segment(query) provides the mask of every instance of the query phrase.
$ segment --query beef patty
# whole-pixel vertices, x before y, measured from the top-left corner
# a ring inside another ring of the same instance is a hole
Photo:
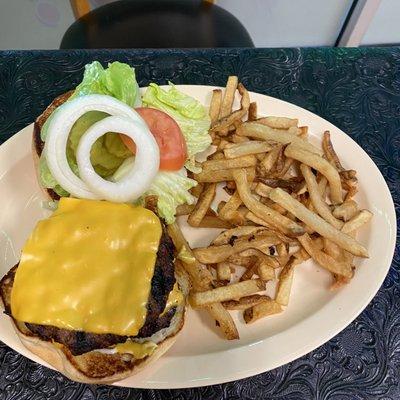
[[[150,336],[163,328],[168,327],[175,312],[176,308],[173,308],[161,316],[165,308],[168,296],[172,289],[175,283],[174,264],[174,245],[166,230],[166,226],[162,223],[163,230],[158,249],[147,307],[147,312],[145,321],[136,338],[142,338]],[[97,334],[64,329],[51,326],[29,323],[25,323],[26,328],[36,336],[45,341],[54,341],[63,344],[70,350],[73,355],[79,355],[95,349],[107,348],[116,344],[125,342],[129,337],[111,334]],[[5,309],[5,313],[11,317],[10,296],[15,273],[19,265],[15,265],[0,282],[0,293]]]

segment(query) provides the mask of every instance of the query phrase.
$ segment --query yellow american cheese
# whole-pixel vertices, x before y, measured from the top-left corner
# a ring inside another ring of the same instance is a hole
[[[14,318],[21,321],[95,333],[108,333],[135,336],[145,322],[147,301],[149,296],[159,242],[162,232],[160,220],[153,212],[142,207],[108,202],[68,198],[62,198],[57,209],[51,217],[38,223],[23,249],[21,259],[15,278],[11,296],[11,310]]]

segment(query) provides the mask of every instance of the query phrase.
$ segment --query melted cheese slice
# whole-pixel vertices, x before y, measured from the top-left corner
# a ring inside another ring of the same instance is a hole
[[[38,223],[24,247],[11,294],[11,308],[13,317],[21,321],[89,332],[135,336],[145,322],[147,301],[149,296],[156,257],[162,230],[159,218],[152,212],[144,208],[125,204],[68,198],[62,198],[57,209],[51,217]]]
[[[142,359],[147,356],[151,355],[157,347],[156,343],[150,342],[138,343],[131,341],[129,338],[125,343],[117,344],[115,347],[118,353],[129,354],[133,355],[135,359]]]
[[[172,290],[171,290],[167,299],[167,302],[164,310],[160,316],[162,316],[168,312],[171,308],[176,307],[182,304],[184,300],[184,298],[183,294],[179,288],[177,283],[176,281]]]

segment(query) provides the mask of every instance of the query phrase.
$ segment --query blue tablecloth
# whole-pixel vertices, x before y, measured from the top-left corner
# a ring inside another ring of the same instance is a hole
[[[321,116],[339,127],[359,143],[368,153],[382,172],[390,188],[397,208],[400,200],[400,48],[362,48],[358,49],[252,49],[89,51],[9,51],[0,53],[0,143],[33,121],[56,96],[74,87],[80,80],[84,65],[93,60],[104,62],[119,60],[136,67],[139,84],[145,87],[149,82],[187,84],[224,85],[228,75],[236,74],[248,89],[292,102]],[[230,383],[203,388],[163,391],[145,390],[78,384],[23,357],[0,343],[0,400],[41,399],[155,399],[254,399],[305,400],[374,399],[387,400],[400,398],[400,255],[397,247],[393,264],[382,288],[367,308],[351,325],[329,342],[302,358],[272,371],[250,378]]]

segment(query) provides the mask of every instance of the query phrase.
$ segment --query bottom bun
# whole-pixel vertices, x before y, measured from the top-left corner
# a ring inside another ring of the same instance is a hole
[[[79,382],[94,384],[107,384],[122,380],[136,374],[145,368],[149,364],[159,358],[173,345],[176,340],[178,332],[173,336],[166,339],[160,343],[152,355],[146,357],[140,360],[135,360],[126,358],[127,355],[117,353],[113,354],[107,354],[96,350],[77,356],[73,356],[65,346],[44,341],[36,337],[26,335],[16,330],[21,341],[26,348],[46,362],[61,373],[70,379]]]

